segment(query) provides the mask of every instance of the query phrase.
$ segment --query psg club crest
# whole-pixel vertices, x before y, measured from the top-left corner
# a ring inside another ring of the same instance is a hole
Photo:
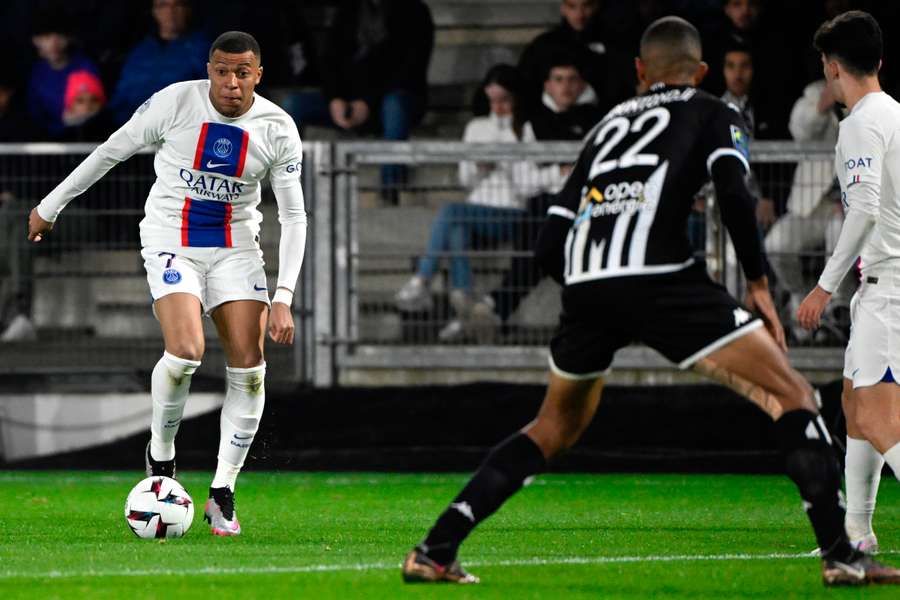
[[[231,155],[233,148],[232,142],[228,139],[223,137],[216,140],[213,149],[214,154],[218,157],[224,159]]]
[[[167,268],[163,273],[162,279],[164,283],[171,285],[177,284],[181,281],[182,277],[179,271],[173,268]]]

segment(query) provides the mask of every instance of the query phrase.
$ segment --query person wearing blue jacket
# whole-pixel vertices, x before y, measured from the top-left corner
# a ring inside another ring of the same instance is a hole
[[[210,42],[204,33],[190,28],[191,4],[189,0],[152,0],[152,14],[157,28],[129,52],[109,105],[114,122],[117,126],[126,122],[138,107],[154,93],[175,82],[206,78],[207,54]]]

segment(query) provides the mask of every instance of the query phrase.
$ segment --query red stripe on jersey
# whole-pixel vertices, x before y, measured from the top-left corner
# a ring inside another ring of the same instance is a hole
[[[202,159],[204,147],[208,129],[208,123],[203,123],[201,131],[196,148],[193,169],[200,169],[202,164]]]
[[[245,129],[243,132],[239,159],[236,171],[235,177],[241,177],[244,168],[249,142],[249,134]]]
[[[226,211],[224,223],[225,243],[225,247],[232,247],[232,234],[231,227],[232,211],[233,209],[232,204],[228,203],[226,205]]]
[[[181,236],[181,242],[183,247],[189,246],[189,216],[191,204],[191,199],[186,196],[182,211]],[[204,131],[203,135],[205,135],[205,125],[204,127]]]

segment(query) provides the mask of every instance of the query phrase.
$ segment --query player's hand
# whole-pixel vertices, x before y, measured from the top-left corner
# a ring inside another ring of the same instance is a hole
[[[294,333],[294,325],[293,316],[291,312],[291,307],[281,302],[273,302],[269,317],[268,329],[270,338],[276,343],[290,345],[293,343]]]
[[[748,287],[746,301],[747,307],[758,313],[764,321],[766,327],[778,345],[783,351],[787,351],[786,339],[783,327],[778,317],[768,286],[767,278],[765,276],[748,282]]]
[[[41,241],[46,233],[48,233],[53,227],[53,223],[46,221],[40,216],[35,208],[33,208],[29,216],[28,225],[28,240],[36,243]]]
[[[329,110],[331,118],[337,126],[343,129],[349,129],[351,125],[347,116],[348,109],[348,105],[346,101],[340,98],[335,98],[329,102]]]
[[[365,123],[369,119],[370,111],[368,104],[362,100],[353,100],[350,104],[350,114],[348,120],[351,127],[358,127]]]
[[[806,297],[798,308],[797,315],[797,319],[800,325],[805,329],[812,331],[820,326],[821,316],[832,295],[817,285]]]

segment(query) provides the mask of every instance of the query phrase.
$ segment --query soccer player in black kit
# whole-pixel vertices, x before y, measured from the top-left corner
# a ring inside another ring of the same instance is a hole
[[[562,284],[563,311],[550,350],[549,387],[536,419],[493,449],[473,477],[403,562],[404,581],[476,583],[478,578],[465,572],[457,559],[457,549],[470,532],[522,487],[524,480],[545,470],[549,460],[575,443],[595,415],[606,373],[617,350],[635,340],[654,348],[683,368],[692,368],[739,391],[772,415],[787,473],[798,488],[823,555],[822,572],[824,584],[900,583],[900,570],[879,563],[850,547],[844,527],[840,471],[828,432],[815,406],[812,387],[787,363],[783,330],[776,316],[763,267],[754,214],[754,201],[747,189],[748,153],[746,128],[737,111],[696,87],[707,71],[697,30],[681,18],[667,17],[652,23],[643,35],[636,67],[644,94],[615,106],[590,134],[557,203],[550,208],[535,251],[544,268]],[[709,279],[704,263],[693,258],[685,227],[696,190],[711,177],[724,220],[749,283],[745,308]]]

